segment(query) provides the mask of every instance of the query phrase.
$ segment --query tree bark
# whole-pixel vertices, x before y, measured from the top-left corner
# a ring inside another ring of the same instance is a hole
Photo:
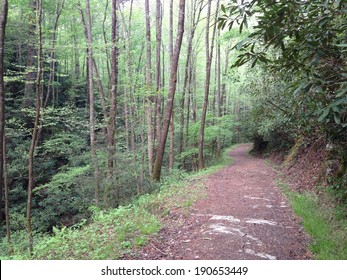
[[[146,47],[147,61],[146,65],[147,71],[146,80],[148,93],[147,104],[147,118],[148,132],[147,136],[148,142],[148,155],[149,175],[151,175],[153,168],[154,152],[153,137],[152,108],[152,75],[151,52],[151,34],[150,25],[149,4],[149,0],[145,0],[145,7],[146,29]]]
[[[211,0],[209,0],[208,5],[207,19],[206,30],[205,44],[206,48],[206,72],[205,93],[204,102],[202,115],[201,119],[201,123],[200,132],[198,162],[199,160],[199,168],[200,170],[205,168],[204,149],[204,135],[206,118],[208,103],[209,94],[210,86],[211,68],[213,52],[214,44],[214,40],[216,28],[216,23],[218,14],[219,0],[217,1],[217,5],[214,23],[213,32],[211,43],[211,48],[210,50],[209,41],[210,18],[211,14]]]
[[[108,121],[108,114],[109,116],[107,109],[105,93],[103,85],[101,80],[96,62],[94,57],[92,53],[92,58],[91,56],[93,67],[93,75],[95,75],[97,86],[99,90],[99,92],[102,108],[103,115],[105,123],[105,125]],[[88,29],[83,10],[79,7],[79,9],[81,17],[82,24],[84,28],[85,39],[86,38],[88,38]],[[109,128],[106,124],[105,139],[107,145],[107,141],[109,133]],[[89,71],[87,71],[88,75]]]
[[[218,123],[220,124],[221,120],[221,61],[220,46],[220,42],[218,42],[217,51],[217,111]],[[218,127],[217,146],[217,157],[220,158],[221,154],[221,132],[220,125]],[[220,31],[218,31],[218,38],[220,35]]]
[[[161,111],[161,104],[162,100],[161,93],[161,55],[162,33],[162,9],[161,0],[156,0],[156,97],[155,101],[156,117],[156,139],[158,142],[160,137],[161,123],[161,118],[162,120]]]
[[[49,78],[47,86],[47,91],[45,99],[44,106],[42,107],[46,108],[48,104],[50,96],[51,96],[53,85],[55,70],[55,49],[57,36],[58,24],[61,13],[64,7],[65,1],[66,0],[61,0],[63,1],[58,1],[56,5],[56,10],[54,23],[53,27],[52,44],[51,48],[50,57],[49,74]]]
[[[94,97],[93,66],[93,58],[92,35],[92,23],[90,7],[90,1],[86,0],[86,21],[87,35],[86,39],[87,43],[88,59],[88,73],[87,77],[88,83],[89,108],[89,114],[90,136],[90,143],[91,155],[94,171],[94,181],[95,199],[95,203],[98,207],[100,201],[99,186],[99,169],[97,160],[95,138],[95,130],[94,101]]]
[[[169,164],[168,166],[170,175],[172,171],[174,163],[174,110],[172,110],[171,117],[170,116],[169,135],[170,140],[169,147]],[[169,10],[170,15],[169,40],[170,60],[170,68],[172,67],[173,59],[173,0],[170,0],[170,12]]]
[[[4,55],[5,33],[7,21],[8,9],[8,0],[2,0],[1,12],[0,17],[0,226],[2,223],[2,207],[3,189],[5,189],[5,197],[6,195],[6,191],[7,187],[4,181],[5,168],[5,164],[3,160],[5,157],[5,142],[4,144],[5,136],[5,97],[4,74]],[[6,203],[6,196],[5,201]]]
[[[161,132],[161,136],[157,151],[156,158],[154,166],[153,175],[153,180],[160,181],[163,158],[165,150],[165,146],[169,127],[173,109],[174,99],[176,89],[177,77],[177,71],[179,58],[184,30],[185,3],[185,0],[180,0],[179,5],[179,11],[178,28],[176,40],[175,47],[170,68],[170,75],[169,92],[167,100],[163,123],[163,127]]]
[[[195,34],[196,28],[200,19],[201,12],[203,8],[203,1],[199,2],[200,7],[196,5],[198,5],[198,1],[195,0],[192,4],[191,11],[192,9],[192,16],[190,30],[188,38],[187,57],[186,56],[185,72],[183,88],[182,95],[180,103],[180,126],[178,146],[178,152],[179,156],[183,151],[184,131],[184,121],[185,105],[186,93],[188,82],[189,76],[189,72],[191,72],[192,63],[191,61],[193,46],[193,41]],[[198,14],[196,18],[196,12],[198,9]],[[189,100],[189,95],[188,98]]]
[[[111,80],[111,73],[109,59],[109,51],[107,37],[106,30],[106,26],[107,14],[109,6],[109,1],[107,0],[106,1],[104,13],[103,22],[103,38],[105,46],[105,51],[107,59],[106,60],[107,71],[109,80]]]
[[[2,153],[3,159],[3,180],[4,190],[5,198],[4,196],[5,206],[5,210],[6,230],[6,236],[7,242],[9,246],[9,253],[12,254],[13,249],[11,243],[11,235],[10,222],[9,203],[9,189],[7,177],[7,163],[6,144],[6,137],[4,134],[3,139],[3,155]]]
[[[34,43],[36,24],[37,20],[36,18],[37,0],[30,0],[30,6],[31,12],[29,20],[29,39],[27,53],[27,73],[25,81],[24,93],[23,106],[26,107],[33,105],[33,103],[31,99],[31,96],[34,91],[35,76],[36,74],[34,69],[35,65],[35,43]]]
[[[111,99],[108,130],[108,165],[109,171],[111,175],[111,182],[115,181],[116,149],[115,137],[116,115],[116,100],[117,96],[118,76],[118,39],[119,27],[117,14],[118,6],[118,0],[112,0],[112,25],[111,40],[112,44],[111,53]],[[118,185],[116,183],[116,207],[118,207],[120,203],[120,190]]]
[[[37,61],[38,59],[37,74],[35,83],[36,91],[36,109],[34,125],[29,153],[28,172],[27,209],[26,215],[27,229],[29,240],[29,254],[32,255],[33,249],[33,242],[32,227],[31,218],[32,198],[32,194],[34,186],[34,157],[37,140],[38,132],[38,128],[40,120],[41,98],[41,73],[43,65],[42,60],[42,0],[37,0],[37,9],[38,13],[37,20],[37,32],[38,42]]]

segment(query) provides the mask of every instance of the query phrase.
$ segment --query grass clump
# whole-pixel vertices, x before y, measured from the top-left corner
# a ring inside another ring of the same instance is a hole
[[[92,206],[93,215],[91,223],[80,228],[73,227],[69,228],[54,229],[54,235],[41,240],[34,248],[34,259],[119,259],[132,248],[145,244],[148,239],[147,236],[157,232],[160,228],[160,223],[158,219],[147,211],[134,205],[105,211]]]
[[[337,216],[335,207],[329,201],[329,195],[325,190],[323,195],[319,195],[309,192],[301,194],[290,190],[285,184],[281,183],[280,185],[287,196],[296,214],[302,218],[302,222],[306,232],[309,234],[312,239],[309,246],[310,251],[314,254],[315,259],[322,260],[347,260],[347,223],[346,219]]]

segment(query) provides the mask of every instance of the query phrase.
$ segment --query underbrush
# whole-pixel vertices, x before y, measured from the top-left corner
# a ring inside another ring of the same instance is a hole
[[[92,214],[90,221],[84,220],[70,227],[53,228],[53,234],[46,234],[38,233],[34,234],[34,244],[33,257],[29,256],[27,249],[27,234],[25,230],[12,233],[11,247],[7,243],[5,238],[0,246],[0,259],[43,259],[48,260],[90,259],[94,260],[101,259],[120,259],[125,255],[133,254],[134,249],[146,245],[151,235],[157,233],[161,227],[161,220],[167,216],[172,209],[181,208],[187,212],[195,201],[203,197],[205,193],[203,184],[200,183],[200,178],[231,163],[231,159],[228,155],[231,149],[227,149],[223,154],[222,158],[214,165],[196,174],[191,175],[177,171],[169,177],[164,178],[157,190],[150,194],[145,194],[134,199],[131,204],[110,210],[102,210],[94,206],[90,207]],[[12,252],[10,256],[7,252]]]
[[[161,218],[165,217],[173,207],[184,207],[191,204],[200,196],[201,190],[198,186],[190,188],[185,184],[183,179],[178,180],[173,179],[162,184],[161,190],[154,193],[141,196],[133,201],[133,203],[116,209],[108,210],[102,210],[94,206],[89,207],[93,214],[90,223],[85,220],[71,227],[53,228],[53,235],[44,234],[34,235],[34,253],[31,259],[119,259],[127,254],[131,254],[134,249],[146,245],[149,239],[150,235],[157,233],[161,227]],[[14,233],[12,238],[13,252],[11,259],[30,259],[27,250],[27,236],[25,231]],[[5,240],[1,246],[2,252],[10,251]],[[1,256],[2,259],[9,258]]]
[[[311,238],[309,249],[314,254],[314,258],[320,260],[347,260],[347,223],[346,216],[341,215],[341,211],[345,213],[346,209],[341,209],[341,206],[336,206],[333,198],[327,189],[321,189],[318,194],[311,192],[299,193],[290,190],[288,186],[283,183],[280,183],[281,188],[287,196],[296,214],[301,217],[304,228]]]
[[[165,177],[155,191],[150,194],[145,194],[133,199],[131,204],[114,209],[102,210],[94,206],[90,207],[92,214],[90,221],[84,220],[70,227],[53,228],[53,234],[44,234],[40,233],[34,234],[34,244],[33,257],[29,256],[27,249],[27,234],[24,230],[12,233],[12,248],[8,246],[5,237],[0,245],[0,259],[44,259],[48,260],[67,259],[121,259],[126,255],[132,255],[136,248],[146,245],[152,235],[157,233],[161,228],[161,222],[168,215],[172,209],[180,208],[188,212],[195,201],[205,196],[204,187],[200,179],[205,175],[215,171],[231,163],[231,158],[227,155],[235,146],[224,152],[220,160],[210,167],[199,173],[191,175],[176,170],[170,177]]]

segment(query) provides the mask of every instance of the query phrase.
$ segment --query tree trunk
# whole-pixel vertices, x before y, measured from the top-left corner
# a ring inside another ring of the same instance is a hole
[[[107,38],[106,29],[106,24],[107,16],[109,5],[109,1],[107,0],[106,1],[104,13],[103,22],[103,38],[105,46],[105,51],[107,59],[106,60],[107,71],[109,80],[111,80],[111,72],[109,62],[109,51]]]
[[[161,111],[161,104],[162,100],[161,93],[161,55],[162,33],[162,9],[161,0],[156,0],[156,97],[155,101],[156,117],[156,139],[158,142],[160,137],[161,123],[161,118],[162,120]]]
[[[43,65],[42,64],[42,0],[37,0],[37,9],[38,13],[37,20],[37,27],[38,45],[37,58],[38,62],[37,73],[35,84],[36,88],[36,109],[34,125],[31,143],[29,151],[28,174],[27,207],[26,218],[27,226],[27,230],[29,238],[29,254],[32,255],[33,249],[33,240],[31,218],[32,198],[32,194],[34,186],[34,159],[35,151],[37,140],[38,132],[38,128],[40,120],[41,98],[41,73]]]
[[[10,222],[9,203],[9,189],[7,177],[7,163],[6,144],[6,137],[4,134],[3,139],[3,181],[5,197],[4,196],[5,206],[5,210],[6,230],[6,236],[7,242],[9,246],[9,253],[12,254],[13,249],[11,243],[11,235]]]
[[[172,171],[174,163],[174,110],[172,110],[171,117],[170,116],[169,135],[170,139],[169,150],[169,164],[168,166],[170,175]],[[170,24],[169,31],[169,40],[170,60],[170,68],[172,67],[173,59],[173,0],[170,0],[170,21],[169,26]]]
[[[179,11],[178,28],[176,40],[175,47],[170,68],[170,75],[169,92],[167,100],[163,123],[163,127],[161,132],[161,136],[156,156],[153,173],[153,180],[160,181],[163,158],[165,150],[165,146],[169,127],[173,109],[174,99],[176,89],[177,77],[177,71],[179,58],[184,30],[185,3],[185,0],[180,0],[179,5]]]
[[[145,0],[145,7],[146,29],[146,42],[147,52],[146,50],[147,57],[147,61],[146,65],[147,71],[146,80],[148,92],[147,107],[147,114],[148,134],[147,133],[148,140],[148,157],[149,171],[149,175],[152,175],[154,155],[153,137],[152,108],[152,77],[151,54],[151,34],[150,25],[149,4],[149,0]]]
[[[48,104],[52,91],[54,78],[55,70],[55,48],[57,36],[58,24],[61,13],[64,7],[65,1],[66,0],[61,0],[63,1],[58,1],[56,5],[56,10],[54,23],[53,28],[52,43],[50,55],[50,63],[49,67],[50,69],[49,78],[47,86],[47,91],[45,99],[44,106],[42,107],[46,108]]]
[[[124,75],[126,82],[124,82],[124,91],[125,99],[124,106],[126,126],[128,126],[128,129],[126,129],[126,138],[128,143],[127,146],[127,150],[133,152],[135,151],[135,142],[134,121],[133,123],[134,115],[134,111],[133,94],[134,88],[132,60],[131,47],[131,41],[132,43],[131,36],[132,36],[131,29],[132,16],[133,6],[133,0],[130,0],[130,9],[129,14],[128,21],[125,20],[125,16],[121,9],[119,9],[122,19],[123,33],[124,47],[126,51],[126,61],[127,69],[124,70]],[[136,155],[134,152],[134,160],[136,161]]]
[[[103,85],[101,80],[96,62],[94,57],[92,53],[92,57],[91,57],[93,65],[93,75],[95,75],[97,86],[99,90],[99,92],[102,108],[103,115],[105,123],[106,124],[108,120],[108,114],[107,110],[105,93]],[[81,18],[82,24],[84,28],[85,39],[86,38],[88,38],[88,29],[83,10],[79,7]],[[110,127],[106,126],[105,136],[106,142],[107,144],[107,138],[109,133],[108,129]]]
[[[89,109],[89,114],[90,136],[90,142],[91,156],[94,169],[94,181],[95,199],[95,203],[98,207],[100,201],[99,186],[99,169],[97,160],[95,138],[95,127],[94,104],[94,98],[93,67],[93,58],[92,35],[92,24],[90,6],[90,1],[86,0],[86,16],[87,20],[86,21],[87,35],[86,39],[87,43],[88,59],[88,77],[87,75],[88,83]]]
[[[7,22],[8,8],[8,0],[2,0],[1,12],[0,17],[0,226],[2,223],[2,207],[3,189],[5,189],[5,197],[6,195],[6,191],[7,187],[4,183],[5,165],[4,160],[1,160],[5,158],[5,142],[4,144],[5,136],[5,98],[4,75],[4,59],[5,31]],[[6,196],[5,201],[6,203]]]
[[[209,43],[210,16],[211,14],[211,0],[209,0],[208,5],[208,10],[206,30],[205,44],[206,46],[206,72],[205,93],[204,102],[202,115],[201,120],[200,134],[199,145],[199,155],[198,153],[199,161],[199,168],[200,170],[205,168],[204,149],[204,135],[206,118],[208,103],[209,94],[210,86],[211,66],[213,53],[214,44],[214,40],[216,28],[216,23],[218,14],[219,0],[217,1],[217,5],[214,23],[211,47],[210,50]]]
[[[117,14],[118,6],[118,0],[112,0],[112,25],[111,40],[112,44],[111,55],[111,99],[108,130],[108,165],[109,171],[111,175],[111,182],[115,181],[116,150],[115,136],[116,116],[116,104],[118,80],[118,39],[119,27]],[[118,185],[116,183],[116,207],[118,207],[120,203],[120,190]]]
[[[200,7],[197,7],[198,1],[195,0],[194,3],[192,1],[192,15],[190,31],[188,38],[187,57],[186,56],[185,72],[183,88],[181,100],[180,105],[180,129],[179,133],[178,152],[179,156],[183,151],[184,125],[185,101],[185,97],[188,84],[189,72],[191,72],[192,63],[191,61],[193,45],[193,41],[195,33],[196,28],[200,19],[201,12],[203,8],[203,1],[199,2]],[[198,8],[198,14],[196,18],[196,12]],[[189,100],[189,95],[188,98]]]
[[[34,43],[36,24],[36,18],[37,0],[30,0],[30,6],[31,12],[29,22],[29,39],[27,53],[27,73],[25,81],[24,93],[23,106],[25,107],[29,107],[33,104],[33,100],[32,102],[31,97],[34,92],[34,86],[36,75],[34,68],[35,66],[35,41]]]
[[[221,63],[220,46],[220,42],[218,42],[217,51],[217,111],[218,123],[220,124],[221,120]],[[220,125],[218,127],[217,146],[217,157],[220,158],[221,154],[221,134]],[[218,31],[218,38],[220,35],[220,31]]]

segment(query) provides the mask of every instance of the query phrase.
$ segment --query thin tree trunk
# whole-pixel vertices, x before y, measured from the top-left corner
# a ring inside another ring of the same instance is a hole
[[[138,188],[137,194],[140,195],[143,193],[144,180],[145,168],[145,120],[146,119],[142,118],[142,122],[141,139],[141,171],[140,184]],[[145,99],[143,97],[142,105],[144,113],[145,111]]]
[[[131,44],[131,28],[133,5],[133,0],[130,0],[130,9],[128,21],[127,23],[125,19],[124,14],[120,9],[122,18],[125,37],[124,37],[126,53],[126,58],[127,68],[125,71],[125,75],[128,79],[127,82],[129,85],[129,92],[126,88],[126,83],[124,83],[124,87],[125,99],[124,110],[128,113],[125,113],[126,117],[126,125],[130,129],[126,133],[126,135],[130,151],[135,152],[135,142],[134,119],[134,106],[133,101],[134,81],[132,80],[133,76],[132,69],[133,69],[132,65]],[[134,153],[134,159],[136,162],[136,153]]]
[[[162,100],[161,93],[161,55],[162,33],[162,9],[161,0],[156,0],[156,97],[155,101],[156,117],[156,139],[158,142],[160,137],[161,123],[162,116],[161,111],[161,98]]]
[[[223,74],[223,82],[221,86],[221,96],[222,94],[221,100],[222,114],[226,115],[227,114],[226,109],[227,109],[226,104],[226,83],[229,66],[229,57],[231,46],[228,46],[225,52],[225,62]]]
[[[187,103],[186,122],[185,141],[185,148],[186,150],[188,146],[189,136],[189,128],[191,104],[192,87],[192,83],[193,73],[192,74],[193,66],[194,54],[191,54],[191,58],[189,67],[188,80],[188,90]]]
[[[170,116],[169,135],[170,139],[169,152],[169,164],[168,166],[170,175],[172,171],[174,163],[174,110],[172,110],[171,117]],[[169,40],[170,60],[170,68],[172,67],[173,59],[173,0],[170,0],[170,15]]]
[[[175,160],[174,153],[174,112],[173,110],[172,115],[170,121],[169,133],[170,135],[170,141],[169,158],[169,173],[172,174],[172,172],[174,164],[174,158]]]
[[[4,57],[5,33],[7,21],[8,9],[8,0],[2,0],[1,12],[0,17],[0,226],[2,223],[2,207],[3,189],[5,189],[5,204],[6,202],[6,191],[7,187],[4,181],[5,176],[5,171],[6,167],[5,162],[1,159],[5,159],[5,141],[4,143],[5,137],[5,98],[4,75]]]
[[[78,49],[77,36],[75,33],[77,33],[76,30],[77,22],[75,17],[73,17],[72,20],[72,31],[74,35],[73,36],[73,51],[75,70],[74,68],[75,79],[77,80],[80,78],[81,74],[81,70],[79,58],[79,53]],[[54,92],[53,95],[54,97]]]
[[[180,105],[180,128],[178,146],[178,154],[180,155],[181,154],[183,150],[184,126],[184,117],[186,93],[188,81],[189,72],[191,71],[191,65],[192,65],[191,61],[193,45],[193,41],[195,34],[196,28],[200,19],[201,12],[203,8],[203,1],[199,2],[200,6],[198,7],[197,6],[198,1],[195,0],[192,4],[192,12],[191,27],[190,32],[188,37],[187,58],[186,56],[185,72],[183,88],[181,100]],[[198,8],[198,12],[197,18],[196,16],[196,12]],[[189,101],[189,96],[188,99]]]
[[[218,122],[220,125],[221,120],[221,61],[220,46],[220,42],[218,42],[217,51],[217,112]],[[217,157],[220,158],[221,154],[221,131],[220,126],[219,124],[218,126],[217,146]],[[220,31],[218,31],[218,37],[220,37]]]
[[[96,62],[94,57],[92,53],[92,57],[91,57],[93,65],[93,74],[95,75],[97,86],[99,90],[99,93],[102,106],[102,110],[105,123],[106,124],[107,123],[108,119],[108,114],[107,110],[105,93],[103,85],[101,80]],[[81,18],[82,24],[84,28],[85,37],[88,38],[88,29],[83,10],[79,7]],[[109,127],[106,125],[105,138],[107,143],[107,139],[109,132]]]
[[[130,135],[131,131],[129,129],[129,115],[128,111],[129,99],[127,87],[127,83],[125,82],[123,82],[124,100],[124,111],[125,129],[125,133],[126,147],[126,151],[129,152],[130,146]],[[123,71],[125,78],[127,75],[126,70]]]
[[[36,22],[36,18],[37,0],[30,0],[30,6],[31,12],[29,22],[29,39],[27,53],[27,73],[25,81],[24,93],[23,106],[26,107],[33,105],[33,103],[31,99],[31,97],[34,91],[35,76],[36,74],[34,69],[35,65],[35,44],[34,42],[36,25],[35,22]]]
[[[41,98],[41,93],[40,91],[41,87],[40,83],[41,83],[42,60],[42,0],[37,0],[37,9],[38,13],[37,20],[37,27],[38,45],[37,58],[38,62],[36,82],[35,81],[36,91],[36,109],[34,125],[31,143],[29,151],[28,174],[29,181],[28,179],[27,202],[27,210],[26,215],[27,229],[29,240],[29,254],[32,255],[33,249],[33,242],[32,227],[31,218],[32,198],[32,194],[34,186],[34,159],[35,151],[37,140],[38,132],[38,128],[40,120]]]
[[[150,25],[149,4],[149,0],[145,0],[145,7],[146,29],[146,42],[147,52],[146,50],[147,57],[147,61],[146,65],[147,71],[147,75],[146,79],[148,90],[149,95],[147,101],[147,114],[148,134],[147,133],[148,140],[148,157],[149,171],[149,175],[152,175],[154,155],[153,137],[152,108],[152,77],[151,54],[151,34]]]
[[[107,37],[106,32],[106,26],[107,14],[109,5],[109,1],[107,0],[106,1],[104,13],[103,24],[103,38],[105,46],[106,59],[106,63],[109,80],[111,80],[111,72],[109,62],[109,53]]]
[[[66,0],[62,0],[62,2],[57,3],[56,8],[56,12],[54,24],[53,29],[52,43],[50,55],[50,59],[51,59],[49,68],[50,68],[49,74],[49,78],[47,86],[47,90],[45,98],[43,96],[44,89],[44,85],[42,82],[41,89],[41,108],[44,109],[47,107],[52,91],[54,95],[54,86],[53,86],[55,70],[55,48],[58,26],[58,24],[61,13],[64,7],[65,1]],[[43,128],[44,116],[44,110],[43,110],[40,120],[37,138],[36,139],[36,148],[40,140]],[[44,76],[44,71],[42,68],[42,80]]]
[[[9,202],[9,189],[7,177],[7,163],[6,144],[6,137],[4,133],[3,140],[3,180],[5,196],[4,198],[5,202],[5,210],[6,230],[6,236],[7,242],[9,246],[9,253],[11,254],[13,253],[13,249],[11,243],[11,236],[10,221]]]
[[[112,44],[111,55],[111,99],[109,120],[108,131],[108,168],[111,175],[111,180],[109,183],[113,182],[115,179],[116,151],[115,135],[116,117],[116,100],[117,96],[118,74],[118,45],[117,47],[118,39],[119,27],[117,14],[118,6],[117,0],[112,0],[112,25],[111,40]],[[118,207],[120,203],[120,190],[118,185],[116,183],[116,207]]]
[[[105,123],[107,122],[108,117],[106,101],[105,93],[104,88],[102,83],[101,78],[99,74],[98,68],[95,60],[93,56],[92,60],[93,62],[93,68],[94,72],[93,72],[95,76],[98,89],[99,89],[99,93],[101,102],[103,115]],[[106,133],[108,136],[108,131]]]
[[[45,99],[44,106],[42,107],[46,108],[50,98],[52,91],[54,78],[55,70],[55,49],[57,38],[57,36],[58,24],[61,13],[64,7],[65,1],[66,0],[61,0],[63,1],[58,1],[56,4],[56,10],[54,23],[53,28],[52,43],[50,55],[50,59],[51,59],[49,68],[50,68],[49,78],[47,86],[47,91]]]
[[[92,35],[92,24],[90,6],[90,1],[86,0],[86,18],[87,36],[86,41],[87,39],[88,63],[88,81],[89,103],[89,114],[90,136],[90,142],[91,156],[93,164],[94,172],[94,181],[95,199],[95,203],[98,207],[100,201],[99,180],[99,169],[97,159],[95,139],[95,125],[94,98],[93,67],[93,58]]]
[[[161,172],[166,141],[171,118],[173,109],[174,99],[176,89],[177,77],[177,71],[179,58],[182,42],[184,30],[185,3],[185,0],[180,0],[179,5],[179,11],[178,28],[176,40],[175,47],[170,68],[170,75],[169,92],[166,105],[161,136],[156,156],[153,173],[153,180],[159,181],[161,176]]]
[[[199,161],[199,168],[200,170],[205,168],[204,149],[204,137],[206,117],[207,111],[209,94],[210,86],[211,66],[213,53],[214,44],[214,40],[216,28],[216,23],[218,14],[219,0],[217,1],[217,5],[214,23],[211,47],[210,50],[209,43],[210,16],[211,14],[211,0],[209,0],[208,5],[208,11],[206,29],[206,35],[205,39],[206,49],[206,72],[205,93],[204,102],[202,115],[201,120],[200,134],[199,145],[199,155],[198,153]]]

